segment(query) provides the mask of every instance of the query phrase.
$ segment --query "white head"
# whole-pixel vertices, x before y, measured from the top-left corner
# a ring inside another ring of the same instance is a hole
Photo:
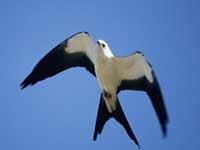
[[[97,43],[97,48],[103,52],[103,54],[109,58],[113,57],[113,55],[108,45],[105,41],[101,40],[98,40]]]

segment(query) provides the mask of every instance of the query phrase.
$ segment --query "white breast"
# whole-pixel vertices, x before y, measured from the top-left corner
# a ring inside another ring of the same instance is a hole
[[[98,81],[100,85],[101,90],[106,90],[108,92],[115,93],[119,82],[114,63],[112,58],[108,58],[104,57],[106,58],[99,58],[97,62],[96,67],[95,66]]]

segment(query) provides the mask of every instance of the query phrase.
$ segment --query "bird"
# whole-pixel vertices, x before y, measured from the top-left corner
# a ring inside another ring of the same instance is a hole
[[[144,91],[148,96],[153,106],[159,121],[163,135],[166,136],[167,130],[168,116],[165,105],[162,93],[156,76],[151,64],[148,61],[142,52],[137,51],[130,55],[126,57],[118,57],[114,56],[108,44],[103,40],[97,40],[97,42],[93,43],[93,39],[89,33],[84,31],[85,32],[79,32],[72,35],[56,46],[39,61],[33,69],[32,71],[24,80],[20,85],[22,90],[23,89],[30,85],[33,85],[40,81],[44,80],[57,74],[65,70],[75,67],[83,67],[96,78],[100,87],[101,92],[100,96],[100,100],[97,113],[96,122],[94,130],[93,140],[95,141],[98,135],[102,133],[103,128],[106,122],[111,118],[113,118],[122,125],[127,133],[131,140],[133,140],[138,147],[141,147],[124,113],[119,101],[118,94],[122,91],[128,90],[139,91]]]

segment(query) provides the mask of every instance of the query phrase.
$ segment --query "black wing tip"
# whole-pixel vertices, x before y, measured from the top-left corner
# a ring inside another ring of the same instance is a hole
[[[28,86],[29,85],[31,84],[27,82],[27,77],[20,85],[21,90],[22,90]]]
[[[154,89],[154,93],[156,91],[158,92],[156,92],[158,97],[156,98],[161,100],[161,103],[159,105],[160,108],[157,108],[161,110],[162,109],[161,113],[160,111],[159,113],[157,109],[156,112],[159,117],[159,123],[160,121],[163,137],[164,138],[168,137],[167,136],[167,124],[169,123],[169,119],[168,114],[165,103],[161,89],[161,87],[160,86],[157,78],[154,71],[152,69],[153,78],[154,76],[154,82],[150,85],[152,85]],[[149,98],[152,100],[154,99],[155,101],[155,97],[153,98]],[[152,94],[148,95],[151,97],[150,95],[154,96]]]
[[[20,86],[22,90],[28,86],[31,85],[31,86],[35,84],[37,81],[34,80],[34,76],[32,72],[30,75],[28,75],[20,85]]]
[[[33,84],[32,83],[26,82],[25,83],[25,79],[20,85],[21,90],[22,90],[28,86]]]
[[[165,124],[163,127],[162,125],[162,129],[163,137],[166,137],[167,135],[167,129]]]
[[[141,149],[141,147],[139,143],[136,143],[136,144],[138,147],[138,149]]]
[[[95,132],[93,137],[93,141],[96,141],[98,133],[96,132]]]
[[[167,117],[163,125],[162,126],[163,139],[164,138],[168,137],[167,136],[167,130],[168,132],[167,127],[168,122],[169,124],[169,119]]]
[[[162,127],[162,136],[163,138],[167,138],[168,134],[167,133],[167,128],[165,126],[164,130]]]
[[[22,90],[29,86],[33,86],[35,84],[33,83],[21,83],[20,86],[21,90]]]
[[[28,86],[28,85],[22,82],[20,85],[21,90],[22,90]]]
[[[97,137],[97,135],[93,136],[93,141],[96,141]]]

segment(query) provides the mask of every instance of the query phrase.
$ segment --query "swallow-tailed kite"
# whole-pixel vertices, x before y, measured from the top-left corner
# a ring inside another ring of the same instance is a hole
[[[101,91],[100,101],[97,116],[93,139],[96,140],[98,134],[101,134],[106,121],[113,117],[124,127],[129,137],[139,146],[139,144],[128,122],[120,104],[117,94],[121,91],[126,90],[130,90],[145,91],[149,97],[157,115],[164,135],[166,135],[166,127],[168,120],[168,118],[159,84],[151,65],[150,64],[141,52],[137,52],[127,57],[115,57],[112,53],[107,43],[102,40],[98,40],[97,44],[93,44],[92,40],[90,36],[87,32],[80,32],[73,35],[59,44],[45,56],[38,63],[33,70],[21,84],[22,89],[29,85],[33,85],[42,80],[55,75],[60,72],[73,67],[83,67],[93,75],[97,78]]]

